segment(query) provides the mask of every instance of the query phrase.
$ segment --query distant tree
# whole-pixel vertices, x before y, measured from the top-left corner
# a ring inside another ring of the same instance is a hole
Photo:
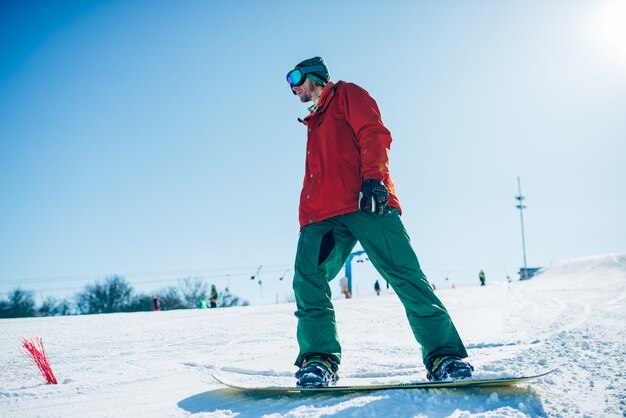
[[[218,307],[224,307],[245,306],[249,306],[249,301],[241,300],[238,296],[234,295],[230,292],[227,287],[223,292],[222,291],[218,300]]]
[[[56,316],[71,315],[71,306],[68,300],[58,300],[52,297],[48,297],[41,305],[38,310],[38,316]]]
[[[179,281],[179,288],[182,300],[186,308],[194,308],[198,305],[198,300],[202,297],[206,297],[209,291],[209,285],[200,278],[187,278]]]
[[[127,311],[131,312],[144,311],[151,311],[153,302],[152,303],[153,297],[146,294],[139,294],[134,296],[130,302],[128,308],[127,306]]]
[[[86,286],[84,291],[76,295],[76,304],[80,312],[85,314],[121,312],[129,311],[131,305],[133,300],[133,289],[124,277],[115,275],[107,278],[102,282],[97,281],[95,284]]]
[[[170,287],[163,289],[158,293],[160,297],[161,310],[168,310],[183,309],[187,308],[186,304],[183,300],[178,289],[176,287],[170,286]]]
[[[23,291],[19,288],[10,292],[5,300],[0,300],[0,318],[8,318],[31,317],[36,315],[35,303],[33,297],[33,292],[27,291]]]

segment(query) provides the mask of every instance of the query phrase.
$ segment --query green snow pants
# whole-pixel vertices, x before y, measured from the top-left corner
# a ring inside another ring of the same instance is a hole
[[[364,211],[358,211],[335,217],[306,226],[301,230],[297,249],[293,286],[297,307],[295,314],[298,320],[297,337],[300,351],[295,363],[298,367],[309,354],[326,354],[339,363],[341,359],[341,348],[338,338],[329,282],[338,274],[358,240],[374,266],[385,280],[390,284],[404,305],[410,326],[417,341],[421,345],[424,364],[428,369],[436,358],[443,356],[467,357],[466,351],[458,333],[447,311],[432,289],[420,267],[417,257],[410,244],[410,240],[401,221],[399,211],[394,208],[387,208],[383,216]]]

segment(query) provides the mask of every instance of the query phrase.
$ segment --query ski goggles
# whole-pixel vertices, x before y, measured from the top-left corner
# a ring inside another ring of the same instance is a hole
[[[326,71],[325,67],[321,65],[316,65],[314,66],[309,66],[297,68],[289,72],[286,77],[287,81],[291,87],[300,86],[305,82],[307,72],[310,73]]]

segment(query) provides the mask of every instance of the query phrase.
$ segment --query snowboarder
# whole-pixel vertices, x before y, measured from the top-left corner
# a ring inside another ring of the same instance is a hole
[[[481,270],[479,274],[479,278],[481,285],[481,286],[485,286],[485,283],[486,279],[485,274],[483,270]]]
[[[217,307],[218,293],[216,289],[216,285],[214,283],[211,288],[210,297],[210,306],[211,308],[215,308]]]
[[[294,364],[300,368],[296,374],[299,386],[327,386],[336,382],[341,355],[329,282],[338,274],[358,240],[375,267],[396,292],[404,306],[413,332],[422,349],[422,357],[430,380],[471,377],[472,365],[462,360],[468,354],[446,309],[433,291],[421,269],[401,220],[401,207],[390,176],[388,155],[392,137],[383,124],[377,104],[367,91],[355,84],[342,81],[335,83],[331,81],[327,65],[322,57],[313,57],[299,63],[286,75],[290,90],[303,103],[312,102],[307,117],[298,120],[306,126],[307,134],[305,176],[299,206],[300,234],[296,256],[293,286],[297,308],[295,314],[298,319],[297,336],[300,351]]]

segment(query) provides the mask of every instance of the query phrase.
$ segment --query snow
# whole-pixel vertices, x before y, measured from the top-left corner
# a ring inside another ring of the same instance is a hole
[[[476,377],[499,377],[533,374],[556,368],[556,372],[535,381],[509,388],[404,390],[339,394],[311,394],[276,396],[251,395],[227,389],[209,376],[217,368],[243,379],[272,379],[293,384],[293,361],[296,355],[294,304],[287,304],[207,310],[190,310],[82,316],[0,320],[0,416],[5,417],[148,417],[312,417],[329,416],[352,417],[571,417],[626,417],[626,373],[623,366],[626,349],[626,254],[610,254],[570,260],[554,265],[531,280],[523,282],[437,291],[452,315],[467,346]],[[335,301],[338,325],[344,353],[340,384],[351,380],[387,382],[425,379],[419,348],[410,331],[401,305],[394,294]],[[34,366],[20,353],[21,338],[42,337],[59,385],[45,385]]]

